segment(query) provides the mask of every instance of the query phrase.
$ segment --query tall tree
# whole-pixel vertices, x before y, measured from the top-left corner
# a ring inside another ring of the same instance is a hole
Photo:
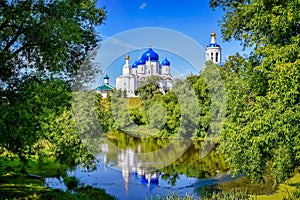
[[[276,181],[281,182],[291,175],[296,168],[300,166],[300,129],[299,125],[300,115],[300,88],[299,84],[300,80],[300,3],[296,0],[243,0],[239,1],[225,0],[209,0],[212,8],[220,7],[224,9],[225,14],[221,22],[223,36],[225,40],[235,39],[241,41],[245,47],[249,46],[253,47],[253,54],[246,59],[236,56],[230,58],[224,67],[227,79],[228,111],[228,116],[222,136],[221,148],[226,155],[231,168],[236,174],[243,173],[255,180],[259,180],[264,173],[270,173]]]
[[[96,1],[90,0],[73,1],[69,0],[58,1],[34,0],[23,1],[19,0],[0,0],[0,95],[1,99],[0,106],[0,147],[15,153],[24,160],[35,153],[35,143],[41,140],[48,140],[54,149],[53,155],[60,161],[64,161],[70,164],[77,164],[81,156],[86,158],[87,153],[76,133],[75,120],[72,115],[71,111],[72,93],[69,82],[73,80],[82,64],[86,64],[86,60],[100,39],[95,29],[98,25],[102,24],[106,17],[104,9],[96,7]]]
[[[96,2],[88,0],[76,1],[66,0],[62,1],[32,0],[27,1],[15,0],[10,1],[4,0],[0,0],[0,61],[1,73],[0,75],[1,89],[16,89],[16,84],[31,75],[42,75],[47,76],[52,73],[59,73],[65,76],[73,76],[78,69],[88,53],[97,45],[99,38],[95,30],[96,26],[101,24],[105,18],[105,11],[101,8],[96,8]]]

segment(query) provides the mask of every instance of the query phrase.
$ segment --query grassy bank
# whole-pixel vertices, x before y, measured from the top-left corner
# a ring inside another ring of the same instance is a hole
[[[78,188],[74,188],[74,192],[63,192],[59,190],[53,190],[45,187],[43,178],[48,177],[59,176],[66,177],[66,172],[67,166],[57,164],[52,161],[47,159],[40,161],[34,159],[30,160],[26,166],[21,163],[20,160],[14,157],[7,157],[2,155],[0,158],[0,199],[68,199],[115,199],[107,194],[102,190],[90,187]]]
[[[295,190],[296,192],[297,187],[300,187],[300,175],[298,172],[297,174],[288,180],[284,183],[279,185],[277,191],[276,189],[275,193],[268,195],[258,195],[257,198],[259,200],[267,200],[282,199],[286,197],[289,197]]]
[[[229,182],[223,183],[215,187],[218,189],[229,192],[230,191],[242,191],[246,192],[251,195],[252,199],[263,200],[272,200],[276,199],[281,200],[290,197],[297,189],[297,187],[300,187],[300,175],[299,173],[295,173],[295,175],[285,182],[285,183],[277,185],[274,188],[274,183],[271,177],[269,176],[264,176],[264,178],[265,182],[260,184],[254,184],[250,182],[247,178],[243,177],[231,182]]]

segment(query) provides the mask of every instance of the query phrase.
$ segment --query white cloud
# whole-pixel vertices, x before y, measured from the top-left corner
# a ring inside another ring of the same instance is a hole
[[[142,11],[147,5],[144,1],[139,7]]]

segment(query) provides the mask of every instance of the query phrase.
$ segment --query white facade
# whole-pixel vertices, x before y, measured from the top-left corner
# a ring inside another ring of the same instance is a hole
[[[206,50],[206,61],[212,60],[215,64],[219,64],[220,66],[221,62],[221,49],[220,44],[219,46],[216,42],[216,35],[213,31],[211,34],[211,43],[207,45]]]
[[[165,88],[166,89],[172,89],[174,79],[170,73],[170,63],[166,58],[160,63],[158,54],[153,51],[150,47],[142,56],[139,60],[130,65],[130,58],[127,54],[126,61],[123,67],[123,74],[116,78],[116,90],[126,91],[127,97],[135,97],[134,91],[140,86],[147,77],[152,76],[159,76],[160,78],[159,83],[163,92]]]

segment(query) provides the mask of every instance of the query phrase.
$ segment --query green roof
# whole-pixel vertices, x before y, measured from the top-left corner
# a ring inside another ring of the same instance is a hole
[[[110,90],[114,89],[115,88],[109,85],[105,85],[107,84],[103,85],[102,85],[96,88],[97,91]]]

